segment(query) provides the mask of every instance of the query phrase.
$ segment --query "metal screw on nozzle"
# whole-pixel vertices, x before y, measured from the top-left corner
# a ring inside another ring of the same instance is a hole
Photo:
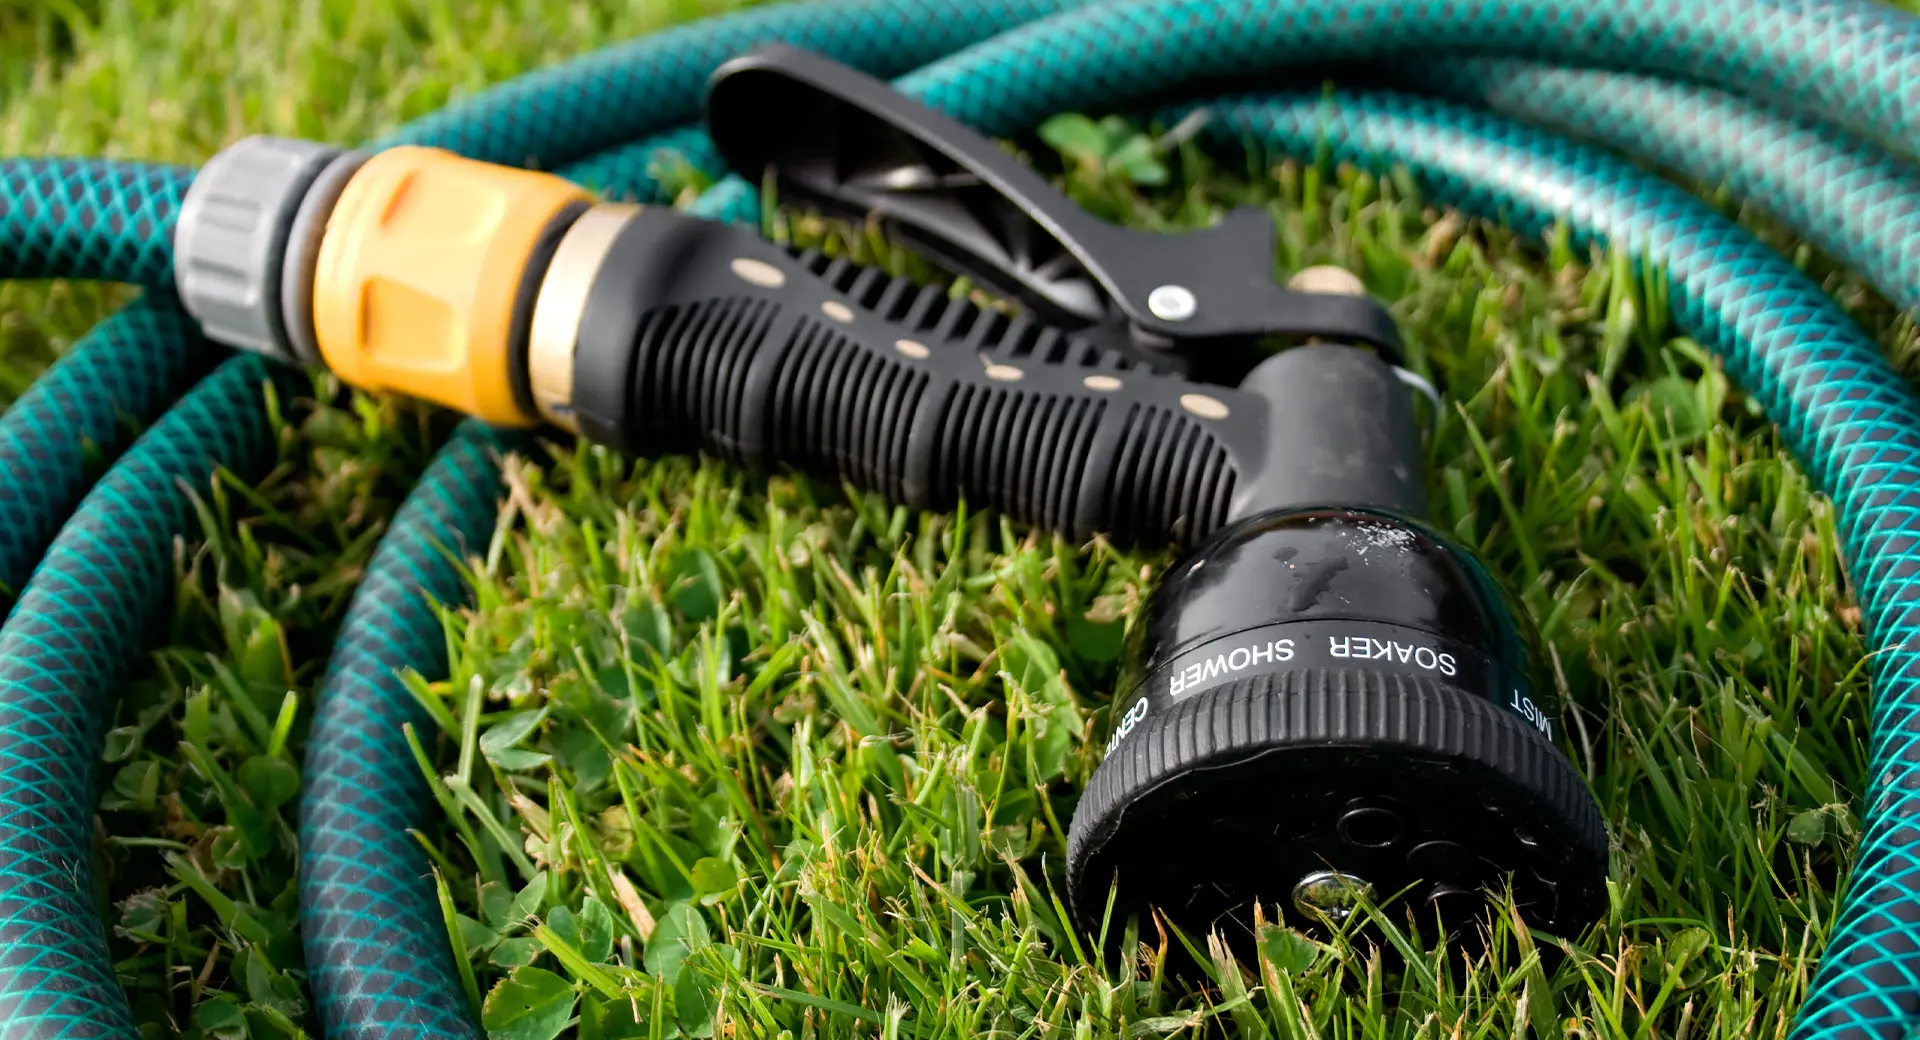
[[[1147,301],[1149,310],[1156,316],[1166,321],[1184,321],[1190,319],[1197,311],[1197,301],[1192,291],[1183,286],[1170,284],[1157,287],[1150,293]]]

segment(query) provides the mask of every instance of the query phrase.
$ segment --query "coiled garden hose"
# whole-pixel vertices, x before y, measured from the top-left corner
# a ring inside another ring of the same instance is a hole
[[[53,542],[0,635],[0,783],[9,796],[0,839],[0,1003],[9,1035],[136,1035],[110,962],[89,882],[95,776],[109,697],[137,652],[142,631],[162,604],[172,573],[172,545],[195,522],[192,504],[180,487],[203,488],[219,467],[251,479],[270,461],[275,435],[259,402],[264,385],[289,374],[255,356],[233,357],[178,401],[93,488]]]
[[[1269,73],[1297,63],[1443,52],[1625,69],[1614,74],[1554,67],[1467,94],[1652,158],[1707,181],[1733,180],[1905,305],[1913,298],[1910,172],[1870,142],[1920,151],[1920,20],[1866,0],[1655,0],[1614,8],[1568,0],[1292,0],[1278,3],[1129,0],[1086,5],[872,0],[772,8],[660,34],[483,94],[379,143],[438,144],[478,159],[566,170],[587,186],[651,201],[650,157],[665,144],[698,162],[715,161],[693,120],[705,77],[720,61],[768,40],[784,40],[898,79],[901,91],[990,134],[1017,134],[1058,109],[1124,107],[1200,75]],[[1866,837],[1824,960],[1795,1026],[1796,1036],[1901,1036],[1920,1018],[1920,690],[1916,690],[1920,523],[1920,402],[1861,331],[1791,265],[1679,190],[1601,151],[1454,105],[1389,93],[1240,97],[1205,103],[1216,142],[1409,169],[1437,200],[1535,232],[1558,223],[1668,271],[1676,322],[1720,355],[1834,501],[1872,647],[1876,699]],[[274,366],[239,357],[200,383],[116,462],[51,541],[0,635],[0,1025],[8,1036],[133,1036],[85,891],[101,700],[137,649],[138,620],[158,602],[165,545],[188,515],[175,481],[202,482],[215,464],[244,469],[272,443],[259,395]],[[414,711],[393,673],[441,668],[439,622],[419,597],[456,597],[459,578],[442,550],[472,543],[492,525],[494,434],[469,426],[446,447],[396,518],[351,610],[321,693],[303,803],[303,936],[327,1035],[474,1036],[446,948],[419,933],[439,916],[417,849],[355,842],[370,818],[344,797],[318,806],[315,793],[391,783],[383,811],[422,805],[399,727]],[[214,352],[185,328],[171,298],[169,233],[182,179],[149,167],[61,161],[0,167],[0,275],[112,278],[145,284],[157,298],[113,319],[0,421],[0,507],[47,487],[33,522],[0,531],[0,562],[32,561],[84,481],[77,454],[45,445],[91,438],[109,452],[120,442],[115,413],[143,419]],[[1718,140],[1679,142],[1655,115],[1628,126],[1621,113],[1658,113],[1682,91],[1739,93],[1778,107],[1777,115],[1728,94]],[[1806,171],[1736,161],[1785,146],[1840,163]],[[708,215],[741,217],[752,188],[729,179],[701,204]],[[1582,81],[1607,91],[1611,106],[1560,95]],[[1707,83],[1677,88],[1663,74]]]
[[[196,323],[168,297],[138,300],[94,327],[0,416],[0,459],[11,479],[0,481],[0,589],[8,605],[87,490],[87,457],[90,450],[111,450],[125,438],[128,427],[147,424],[211,368],[221,350],[202,336]]]
[[[1475,104],[1526,122],[1541,124],[1651,161],[1700,182],[1720,186],[1805,234],[1809,241],[1855,270],[1874,273],[1875,283],[1902,310],[1920,309],[1920,170],[1847,131],[1712,87],[1632,73],[1548,65],[1522,59],[1474,58],[1397,70],[1396,76],[1418,90]]]
[[[471,420],[460,427],[396,515],[349,609],[326,677],[309,740],[301,823],[303,939],[319,955],[311,961],[313,990],[321,995],[327,1035],[347,1036],[407,1026],[429,1036],[472,1035],[468,1006],[446,955],[444,925],[434,899],[421,900],[418,848],[409,834],[431,809],[431,797],[404,740],[391,739],[419,710],[399,679],[409,669],[431,676],[445,673],[446,643],[432,606],[464,599],[460,576],[443,554],[469,555],[491,536],[499,490],[495,457],[512,446],[511,437]]]
[[[139,284],[157,289],[162,298],[144,300],[109,318],[89,333],[0,417],[0,470],[10,478],[0,482],[0,592],[9,602],[85,491],[84,455],[95,447],[109,452],[123,442],[127,422],[148,423],[211,366],[216,349],[199,334],[198,326],[171,301],[173,222],[192,176],[190,168],[97,160],[17,159],[0,162],[0,189],[8,200],[0,221],[0,269],[13,278],[67,277]]]

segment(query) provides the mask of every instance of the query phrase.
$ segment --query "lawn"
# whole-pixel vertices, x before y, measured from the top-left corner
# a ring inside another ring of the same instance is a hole
[[[1807,988],[1858,835],[1869,692],[1859,622],[1835,547],[1832,512],[1740,391],[1668,321],[1658,284],[1632,278],[1623,256],[1580,255],[1423,205],[1409,184],[1290,164],[1251,168],[1173,150],[1167,183],[1067,162],[1071,190],[1089,206],[1147,227],[1202,225],[1236,203],[1269,206],[1281,225],[1279,270],[1340,262],[1391,303],[1420,365],[1449,395],[1429,452],[1434,518],[1512,581],[1540,626],[1571,710],[1562,744],[1588,777],[1614,838],[1610,915],[1585,937],[1534,937],[1497,918],[1495,953],[1470,960],[1387,927],[1387,949],[1276,934],[1248,964],[1212,961],[1207,979],[1177,976],[1157,935],[1119,958],[1097,957],[1060,920],[1064,825],[1103,745],[1119,635],[1165,556],[1062,541],[986,514],[918,515],[853,489],[680,457],[637,460],[553,441],[509,465],[510,503],[474,574],[476,608],[449,616],[452,676],[420,687],[456,724],[454,736],[425,735],[436,772],[468,769],[482,795],[420,836],[447,860],[447,893],[480,998],[525,964],[573,978],[541,936],[572,935],[654,973],[651,1035],[965,1037],[1778,1036]],[[293,789],[311,695],[360,566],[447,425],[408,403],[353,395],[316,376],[261,495],[208,490],[205,538],[178,551],[178,599],[112,720],[101,784],[102,909],[139,1019],[150,1036],[265,1037],[315,1031],[294,926]],[[194,163],[248,131],[358,142],[487,84],[666,24],[738,7],[720,0],[518,0],[473,8],[437,0],[0,0],[0,146],[10,153],[90,153]],[[91,286],[10,284],[0,290],[0,405],[127,294]],[[1910,373],[1919,336],[1867,287],[1749,213],[1739,214],[1834,291]],[[782,232],[918,271],[867,233],[789,213]],[[266,842],[237,841],[231,775],[244,780]],[[525,841],[474,862],[453,836],[474,827]],[[584,871],[601,871],[631,897],[612,907],[582,896]],[[575,1013],[595,1017],[606,999],[584,983]]]

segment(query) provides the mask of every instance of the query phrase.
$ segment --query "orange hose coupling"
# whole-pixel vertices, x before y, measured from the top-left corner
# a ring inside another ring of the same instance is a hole
[[[472,161],[440,149],[406,146],[375,153],[348,180],[329,218],[319,248],[313,290],[314,329],[325,364],[352,386],[401,393],[444,405],[501,426],[528,427],[540,422],[529,388],[526,354],[533,307],[546,266],[568,227],[592,202],[587,191],[554,175]]]

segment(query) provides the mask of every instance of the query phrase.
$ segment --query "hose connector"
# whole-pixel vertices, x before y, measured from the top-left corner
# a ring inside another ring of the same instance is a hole
[[[472,161],[440,149],[404,146],[373,154],[348,180],[333,207],[319,247],[313,286],[313,324],[324,363],[352,386],[402,393],[450,407],[499,426],[528,427],[540,422],[527,372],[527,351],[534,306],[549,263],[569,227],[592,203],[586,190],[554,175]]]
[[[281,290],[286,256],[300,252],[292,240],[295,222],[314,183],[342,154],[339,148],[296,139],[252,135],[229,146],[203,165],[184,197],[174,236],[175,283],[184,308],[197,320],[208,339],[291,363],[315,363],[318,357],[302,350],[291,333]]]

